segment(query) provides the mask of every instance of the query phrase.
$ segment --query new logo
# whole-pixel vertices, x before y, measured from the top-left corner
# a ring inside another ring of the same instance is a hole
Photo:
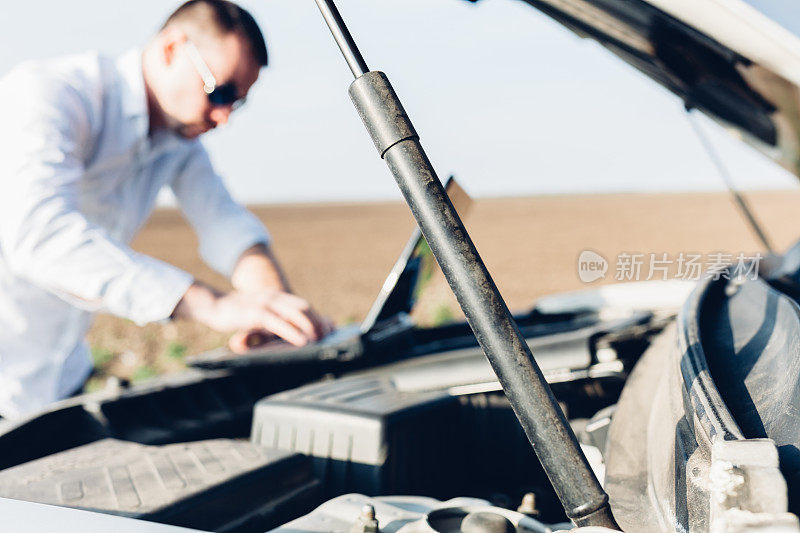
[[[590,283],[596,281],[605,277],[609,267],[608,261],[601,255],[591,250],[583,250],[578,257],[578,275],[580,280],[585,283]]]

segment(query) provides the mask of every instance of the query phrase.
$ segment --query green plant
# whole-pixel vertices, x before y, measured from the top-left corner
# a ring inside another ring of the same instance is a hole
[[[166,347],[164,351],[165,357],[176,360],[183,360],[186,355],[187,347],[183,344],[174,342],[170,342]]]
[[[433,314],[433,326],[440,326],[452,322],[455,318],[455,314],[448,304],[443,303],[438,306],[435,310]]]
[[[97,368],[101,368],[104,367],[110,363],[114,357],[114,355],[112,351],[106,348],[96,347],[92,347],[90,351],[94,366]]]
[[[83,393],[90,393],[98,391],[104,389],[105,385],[105,378],[97,377],[91,377],[84,386]]]
[[[135,369],[131,377],[131,381],[136,382],[148,379],[154,377],[158,374],[157,370],[151,366],[147,365],[143,365]]]

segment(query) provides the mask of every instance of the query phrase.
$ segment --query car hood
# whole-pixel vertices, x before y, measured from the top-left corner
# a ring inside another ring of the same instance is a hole
[[[687,107],[699,109],[725,126],[734,134],[753,145],[796,175],[800,177],[800,38],[742,0],[522,0],[542,11],[581,36],[595,39],[612,52],[683,99]],[[746,0],[754,5],[761,0]]]

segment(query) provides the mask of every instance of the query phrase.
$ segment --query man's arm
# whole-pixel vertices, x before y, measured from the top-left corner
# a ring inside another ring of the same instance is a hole
[[[190,287],[173,312],[173,318],[194,320],[220,331],[237,330],[229,344],[234,351],[242,352],[274,334],[295,345],[301,346],[322,337],[332,329],[329,321],[319,316],[304,299],[290,293],[283,271],[273,254],[265,244],[259,243],[247,249],[236,263],[231,280],[235,290],[228,293],[221,292],[197,281]]]
[[[264,243],[257,243],[243,252],[237,262],[231,277],[231,283],[236,290],[247,291],[266,289],[275,289],[285,292],[292,292],[285,274],[279,263],[269,247]]]
[[[240,291],[222,292],[200,282],[195,282],[189,288],[177,305],[172,315],[174,319],[185,319],[197,321],[219,331],[237,331],[244,335],[263,332],[269,332],[297,346],[302,346],[320,337],[321,333],[310,317],[312,311],[305,300],[289,293],[276,290],[262,290],[247,292]]]
[[[213,169],[207,153],[197,140],[183,171],[174,181],[171,186],[181,208],[198,235],[201,254],[207,263],[232,281],[234,291],[227,294],[216,292],[204,285],[195,283],[172,314],[176,318],[194,318],[216,329],[237,331],[230,345],[236,351],[245,351],[247,338],[253,334],[274,334],[296,345],[302,345],[320,338],[332,329],[329,321],[322,319],[305,300],[292,294],[283,271],[269,246],[270,236],[259,220],[241,205],[233,200],[220,178]],[[236,306],[241,307],[237,317]]]
[[[181,209],[197,235],[203,260],[216,271],[231,279],[241,260],[260,243],[269,246],[271,239],[266,229],[259,219],[232,198],[221,178],[214,170],[208,155],[201,143],[195,139],[186,156],[186,162],[182,170],[173,180],[170,185]]]

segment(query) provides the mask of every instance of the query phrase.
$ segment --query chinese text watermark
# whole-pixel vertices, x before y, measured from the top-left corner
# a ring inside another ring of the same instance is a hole
[[[605,257],[592,250],[584,250],[578,257],[578,276],[582,282],[589,283],[605,278],[608,273],[612,273],[615,281],[641,281],[674,279],[689,281],[698,281],[702,279],[756,279],[763,256],[758,252],[749,254],[742,252],[737,253],[715,252],[706,254],[681,252],[677,254],[657,253],[623,252],[616,256],[613,268]]]

